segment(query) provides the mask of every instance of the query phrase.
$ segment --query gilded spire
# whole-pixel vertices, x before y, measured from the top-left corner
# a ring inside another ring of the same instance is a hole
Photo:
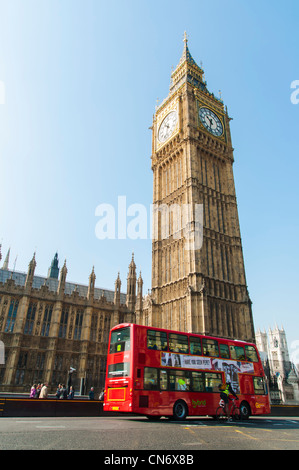
[[[197,65],[190,52],[188,46],[188,37],[185,31],[183,42],[184,42],[184,46],[182,55],[178,65],[172,73],[171,76],[170,93],[174,92],[183,82],[187,81],[194,86],[198,88],[206,90],[206,85],[203,80],[203,69]]]
[[[183,38],[184,45],[183,52],[182,56],[178,65],[178,67],[186,61],[191,64],[198,66],[192,57],[188,47],[188,37],[186,31],[184,33],[184,40]]]

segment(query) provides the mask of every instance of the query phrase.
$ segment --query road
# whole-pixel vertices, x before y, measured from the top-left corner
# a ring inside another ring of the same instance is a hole
[[[196,455],[197,450],[299,450],[299,418],[286,418],[254,417],[245,422],[231,423],[218,423],[209,418],[194,419],[190,418],[183,422],[173,421],[165,419],[155,422],[150,421],[143,417],[109,417],[73,418],[0,418],[0,450],[99,450],[106,451],[100,455],[111,456],[111,451],[117,451],[119,456],[121,452],[130,451],[170,451],[179,451]]]

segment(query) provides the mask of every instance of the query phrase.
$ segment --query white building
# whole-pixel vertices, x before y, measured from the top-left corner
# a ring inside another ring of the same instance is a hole
[[[259,328],[256,333],[256,344],[263,362],[266,375],[267,375],[269,384],[271,402],[292,405],[299,405],[299,376],[297,367],[293,363],[290,358],[287,343],[286,334],[283,327],[280,330],[276,324],[273,330],[269,329],[267,334],[265,330],[262,333]]]

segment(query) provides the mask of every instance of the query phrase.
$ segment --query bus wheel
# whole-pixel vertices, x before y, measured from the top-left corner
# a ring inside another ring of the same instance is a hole
[[[243,420],[248,420],[251,414],[251,410],[249,404],[247,402],[243,401],[240,405],[240,419]]]
[[[185,420],[188,414],[188,409],[187,405],[184,401],[180,400],[174,404],[173,411],[173,418],[177,420]]]

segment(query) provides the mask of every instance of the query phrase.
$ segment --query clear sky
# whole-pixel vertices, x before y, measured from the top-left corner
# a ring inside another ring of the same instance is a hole
[[[105,203],[117,208],[118,196],[124,196],[127,208],[139,203],[147,208],[149,225],[152,198],[151,143],[151,125],[157,99],[162,101],[168,94],[172,66],[177,66],[182,53],[184,30],[188,32],[190,52],[198,64],[202,61],[209,90],[219,97],[219,91],[232,119],[231,128],[235,158],[234,171],[248,288],[252,301],[256,329],[284,325],[290,349],[293,341],[299,341],[298,314],[298,194],[299,104],[291,103],[291,84],[299,78],[299,1],[293,0],[215,0],[211,2],[199,0],[115,0],[110,2],[99,0],[0,0],[0,240],[3,259],[11,246],[10,269],[16,263],[16,270],[26,271],[35,250],[37,263],[36,274],[45,276],[54,254],[58,250],[60,265],[67,259],[68,281],[85,284],[94,264],[97,286],[113,289],[118,270],[122,281],[122,291],[126,293],[126,277],[133,250],[138,272],[142,271],[145,293],[151,286],[151,242],[148,229],[147,239],[118,239],[116,219],[116,239],[100,241],[96,234],[96,207]]]

